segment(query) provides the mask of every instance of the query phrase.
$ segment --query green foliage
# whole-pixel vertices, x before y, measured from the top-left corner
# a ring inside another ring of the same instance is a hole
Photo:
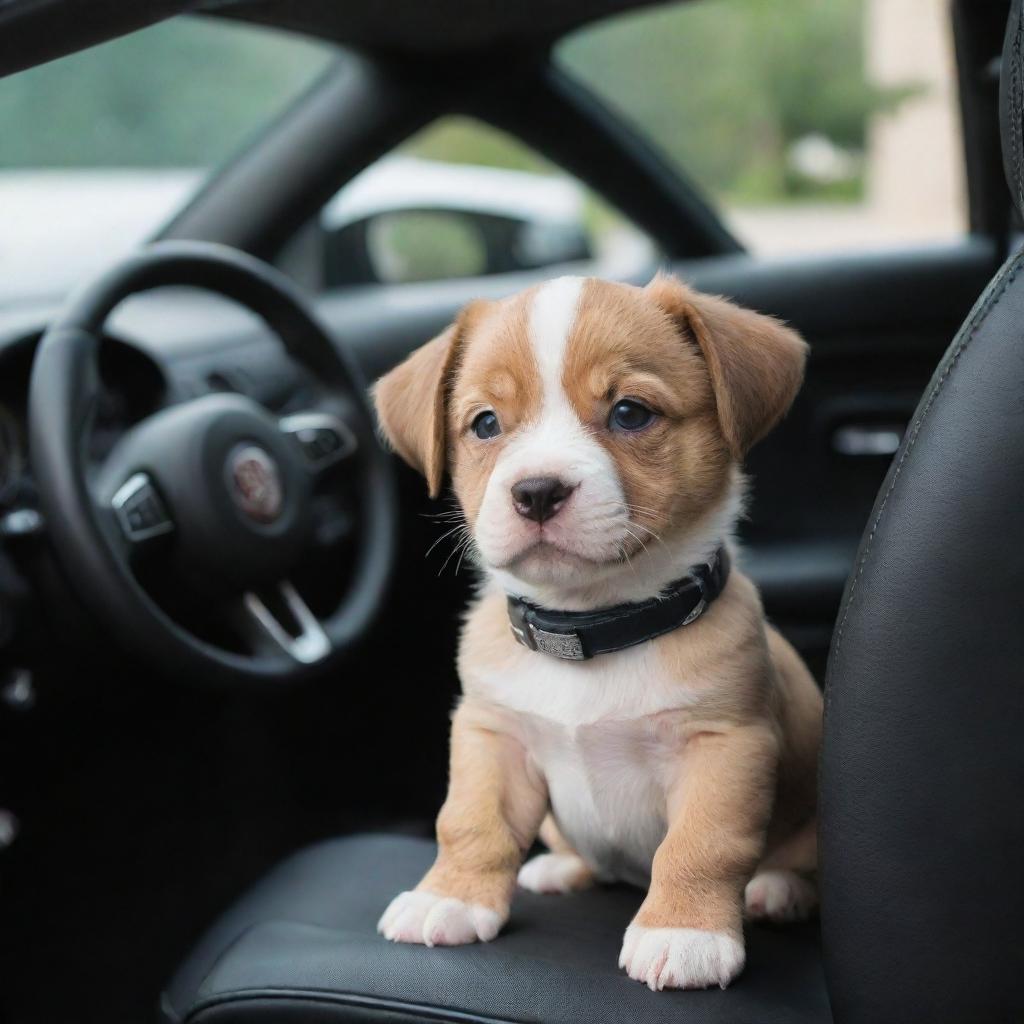
[[[0,167],[169,166],[206,166],[221,162],[325,69],[336,51],[287,34],[204,19],[177,19],[0,80]]]
[[[487,263],[486,245],[480,232],[469,218],[444,211],[408,211],[379,216],[370,229],[369,242],[372,259],[380,279],[390,283],[401,283],[471,277],[485,272]]]
[[[706,190],[737,200],[770,200],[807,194],[808,183],[795,180],[786,168],[786,153],[790,143],[811,132],[822,133],[837,145],[856,150],[864,146],[867,115],[898,102],[907,92],[882,91],[870,85],[864,74],[863,37],[864,0],[705,0],[651,9],[615,18],[579,33],[559,46],[558,59],[616,109],[631,119]]]
[[[512,136],[469,118],[452,116],[445,118],[429,126],[402,146],[402,152],[408,155],[446,162],[503,168],[540,173],[550,173],[555,169],[546,161]]]

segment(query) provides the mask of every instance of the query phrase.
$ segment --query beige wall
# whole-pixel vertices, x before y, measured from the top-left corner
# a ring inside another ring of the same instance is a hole
[[[903,101],[893,113],[877,115],[870,126],[866,159],[867,200],[873,214],[904,226],[914,236],[933,227],[941,233],[963,230],[965,217],[960,128],[956,92],[955,67],[950,22],[950,0],[866,0],[865,22],[867,71],[870,79],[883,86],[921,86],[921,92]]]
[[[903,101],[892,113],[876,115],[870,123],[865,154],[866,197],[862,203],[785,204],[758,208],[734,208],[725,211],[729,224],[753,250],[769,255],[911,246],[950,241],[967,229],[962,150],[950,13],[952,0],[864,0],[865,55],[868,78],[881,86],[920,86],[919,92]]]

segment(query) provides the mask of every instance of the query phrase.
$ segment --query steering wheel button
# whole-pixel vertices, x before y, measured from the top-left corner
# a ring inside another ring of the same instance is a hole
[[[146,473],[136,473],[116,493],[111,502],[119,521],[123,533],[129,541],[138,542],[172,531],[173,525],[163,503]]]

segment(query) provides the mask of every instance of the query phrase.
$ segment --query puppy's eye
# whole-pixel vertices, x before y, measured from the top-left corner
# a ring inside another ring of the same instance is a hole
[[[496,414],[492,411],[488,410],[483,412],[476,416],[472,423],[471,428],[477,437],[484,440],[488,440],[498,436],[501,432],[501,427]]]
[[[650,409],[636,401],[625,399],[618,402],[614,405],[609,416],[608,425],[610,429],[624,431],[637,431],[649,426],[653,421],[656,415]]]

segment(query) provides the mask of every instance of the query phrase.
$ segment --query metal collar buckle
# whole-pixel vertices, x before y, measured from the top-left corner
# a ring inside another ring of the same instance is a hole
[[[681,625],[685,626],[690,624],[701,616],[708,606],[708,592],[707,581],[715,572],[718,561],[717,553],[706,565],[708,572],[706,577],[698,573],[691,573],[691,578],[700,594],[700,599],[689,614],[683,620]]]
[[[530,649],[565,660],[584,661],[585,657],[581,638],[575,633],[556,633],[539,628],[527,618],[527,607],[518,601],[509,608],[510,624],[514,638],[522,645]]]

